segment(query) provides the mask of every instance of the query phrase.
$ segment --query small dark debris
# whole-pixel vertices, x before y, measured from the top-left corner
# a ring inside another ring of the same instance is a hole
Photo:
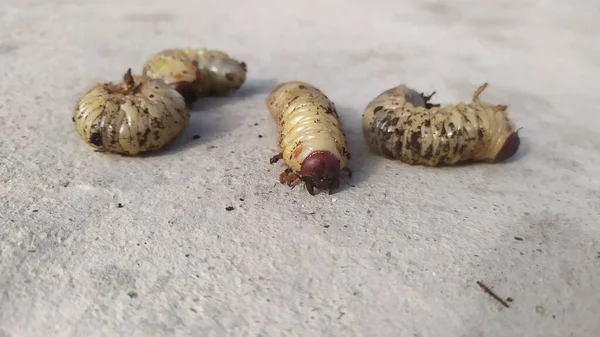
[[[507,308],[509,308],[509,305],[503,300],[499,297],[493,292],[485,285],[480,281],[475,282],[482,288],[484,292],[491,296]]]
[[[186,254],[185,255],[186,258],[190,257],[190,254],[188,253]]]
[[[264,137],[260,134],[259,133],[258,138],[262,138]]]
[[[190,308],[190,309],[192,312],[197,313],[197,310],[193,308]]]
[[[327,224],[327,225],[322,226],[325,228],[329,228],[331,226]]]
[[[67,187],[71,184],[70,183],[69,181],[65,182],[61,185],[66,188]]]
[[[229,206],[225,208],[227,212],[228,211],[231,211],[235,209],[233,206]]]
[[[199,139],[202,137],[199,135],[194,135],[191,137],[195,140]]]
[[[352,187],[357,187],[353,184],[349,185]]]
[[[125,206],[121,203],[118,203],[117,207],[119,208],[123,208]]]
[[[535,307],[536,313],[537,313],[541,315],[544,315],[546,313],[546,309],[542,305],[538,305]]]
[[[514,239],[518,241],[523,241],[523,238],[515,236]]]
[[[340,313],[337,319],[339,320],[340,319],[345,315],[345,312],[340,312]]]
[[[129,291],[127,294],[129,297],[133,299],[133,298],[137,298],[138,296],[137,292],[133,291]]]
[[[367,214],[370,214],[371,212],[371,210],[367,210]]]
[[[272,301],[270,299],[266,299],[267,303],[268,302]]]
[[[508,302],[513,302],[513,299],[510,297],[509,297],[505,300]]]
[[[244,198],[239,198],[239,200],[243,202],[244,200],[245,202]]]
[[[35,213],[39,211],[37,209],[33,209],[35,210],[33,210],[31,211]]]
[[[28,250],[29,253],[33,253],[37,251],[36,249],[32,249]]]
[[[256,126],[258,126],[260,124],[257,122],[253,124]]]
[[[556,319],[556,315],[552,315],[552,318],[555,319]]]

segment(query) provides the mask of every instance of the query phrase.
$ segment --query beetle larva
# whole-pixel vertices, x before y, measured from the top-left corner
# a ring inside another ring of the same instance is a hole
[[[247,67],[244,62],[239,62],[223,52],[216,50],[184,48],[186,49],[169,49],[161,51],[151,56],[146,62],[143,69],[143,73],[155,79],[159,79],[172,86],[184,96],[188,105],[192,104],[198,97],[207,96],[225,96],[234,91],[239,90],[246,80]]]
[[[425,165],[430,166],[451,165],[463,162],[496,162],[503,161],[515,154],[520,144],[518,131],[508,117],[506,105],[492,105],[480,102],[479,97],[488,85],[484,83],[474,94],[471,103],[461,103],[454,105],[441,106],[429,103],[431,96],[425,96],[403,85],[392,88],[380,94],[367,105],[363,115],[363,132],[369,146],[378,154],[413,165]]]
[[[73,120],[76,130],[85,141],[96,150],[131,155],[157,150],[163,147],[175,139],[188,125],[190,115],[183,98],[176,90],[162,82],[142,75],[132,75],[130,68],[124,76],[122,83],[115,84],[111,82],[96,85],[83,95],[77,103],[74,110]]]
[[[344,170],[351,178],[351,171],[346,164],[350,158],[340,120],[333,102],[328,99],[320,90],[310,84],[299,81],[290,81],[278,85],[267,98],[266,103],[272,117],[278,124],[280,153],[271,158],[271,164],[283,159],[288,167],[280,176],[280,182],[293,188],[303,180],[310,195],[315,195],[314,188],[323,189],[328,189],[330,194],[335,189],[339,187],[339,175]]]

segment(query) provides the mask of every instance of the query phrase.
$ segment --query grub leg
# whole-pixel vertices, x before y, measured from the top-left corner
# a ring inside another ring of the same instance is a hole
[[[290,174],[292,174],[292,170],[288,168],[289,169],[285,169],[281,174],[280,173],[279,180],[281,184],[285,184],[288,182]]]
[[[278,153],[278,154],[270,158],[270,164],[273,164],[277,162],[283,158],[283,154],[282,153]]]
[[[302,180],[301,179],[297,174],[294,173],[290,175],[290,179],[288,181],[288,186],[292,188],[292,189],[297,186],[297,185],[301,183]]]
[[[473,102],[477,104],[480,104],[479,97],[486,88],[488,84],[487,82],[483,84],[477,89],[478,90],[474,93],[473,98]]]

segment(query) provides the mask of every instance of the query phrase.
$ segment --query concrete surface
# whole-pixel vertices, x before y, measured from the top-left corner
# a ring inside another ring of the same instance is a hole
[[[0,336],[460,336],[598,336],[600,303],[600,85],[599,2],[593,0],[425,1],[233,1],[110,1],[2,0],[0,16]],[[96,153],[78,138],[71,122],[71,109],[76,99],[93,83],[119,79],[128,66],[139,71],[146,57],[164,47],[204,46],[224,50],[248,63],[249,79],[243,90],[231,98],[198,101],[189,130],[168,151],[142,159]],[[505,165],[479,165],[442,169],[411,167],[369,154],[358,127],[363,107],[378,93],[403,81],[425,92],[437,89],[439,102],[465,101],[484,80],[491,84],[483,99],[508,105],[513,119],[522,128],[522,146],[517,156]],[[267,160],[277,151],[275,128],[263,102],[268,93],[279,81],[302,79],[322,88],[337,104],[349,139],[355,178],[335,195],[310,196],[303,188],[291,190],[276,183],[281,165],[271,166]],[[513,298],[508,309],[477,287],[478,279],[503,298]]]

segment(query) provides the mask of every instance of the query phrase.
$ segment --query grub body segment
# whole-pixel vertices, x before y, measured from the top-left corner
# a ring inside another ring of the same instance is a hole
[[[500,155],[504,151],[510,157],[517,150],[519,143],[517,131],[509,119],[504,105],[491,105],[480,102],[478,97],[486,86],[480,87],[474,95],[473,102],[442,106],[429,104],[429,100],[431,96],[427,97],[404,85],[399,86],[385,91],[370,102],[365,109],[363,116],[363,133],[371,149],[378,154],[410,164],[431,166],[448,165],[471,161],[493,162],[507,159],[506,155]]]
[[[116,153],[133,156],[138,154],[157,150],[167,145],[180,135],[188,124],[190,116],[182,96],[171,87],[160,81],[144,76],[129,76],[124,78],[129,78],[131,82],[98,84],[85,93],[76,103],[73,113],[73,120],[75,128],[81,138],[98,151]]]
[[[163,50],[149,57],[143,66],[143,73],[151,78],[161,80],[177,89],[186,99],[188,104],[193,103],[198,97],[215,96],[225,96],[241,88],[246,81],[247,65],[232,58],[228,54],[218,50],[183,48],[181,49],[169,49]]]
[[[274,121],[276,122],[279,135],[278,139],[281,152],[279,157],[284,160],[291,173],[297,176],[301,180],[314,182],[316,187],[322,188],[325,183],[337,184],[337,179],[340,171],[348,170],[348,163],[349,155],[341,123],[335,105],[325,94],[315,87],[307,83],[299,81],[291,81],[277,85],[267,98],[266,104]]]

